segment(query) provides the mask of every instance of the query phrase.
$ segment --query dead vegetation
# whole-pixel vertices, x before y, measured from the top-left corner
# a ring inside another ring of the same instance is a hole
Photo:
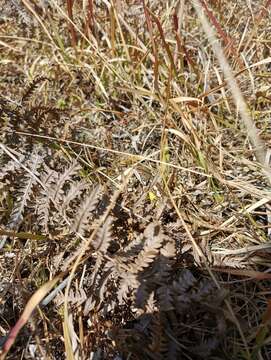
[[[270,218],[270,100],[270,1],[159,1],[109,1],[14,0],[1,2],[0,33],[0,115],[1,123],[0,164],[1,193],[0,212],[0,335],[1,359],[251,359],[270,359]]]

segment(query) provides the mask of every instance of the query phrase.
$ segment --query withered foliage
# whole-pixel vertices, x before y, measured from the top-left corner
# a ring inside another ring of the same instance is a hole
[[[202,274],[189,270],[186,266],[186,256],[181,253],[182,244],[178,238],[177,233],[181,236],[181,227],[172,219],[172,226],[176,226],[176,233],[173,238],[169,230],[170,224],[166,217],[170,210],[167,204],[159,215],[155,206],[150,207],[148,216],[143,220],[133,210],[133,205],[137,200],[134,194],[124,193],[119,199],[91,243],[85,264],[86,270],[81,287],[70,290],[69,303],[73,308],[82,307],[83,319],[95,319],[90,326],[96,332],[98,326],[103,334],[89,340],[87,346],[94,351],[102,349],[105,359],[119,352],[125,358],[133,354],[133,358],[172,359],[184,355],[189,358],[210,358],[211,354],[223,351],[221,347],[227,331],[226,321],[223,311],[223,302],[227,294],[224,290],[218,290],[212,281]],[[1,185],[3,192],[2,201],[9,206],[9,212],[2,217],[1,228],[14,233],[24,233],[42,234],[46,237],[37,242],[41,250],[50,240],[57,249],[57,255],[52,248],[49,259],[52,275],[68,269],[80,250],[80,240],[89,238],[110,203],[112,190],[109,184],[93,184],[79,160],[70,161],[59,155],[59,149],[49,141],[40,141],[29,136],[25,138],[18,135],[23,132],[34,133],[39,126],[39,134],[47,134],[54,129],[54,124],[47,117],[48,113],[52,113],[59,118],[58,127],[61,123],[61,113],[57,109],[41,106],[30,106],[31,93],[35,91],[36,84],[47,79],[36,79],[23,93],[22,100],[14,103],[1,97],[2,138],[1,157]],[[14,241],[12,236],[1,235],[1,249],[11,245]],[[59,293],[54,301],[57,310],[64,301]],[[17,240],[23,245],[30,246],[23,240]],[[6,307],[9,291],[6,291]],[[109,323],[108,329],[100,329]],[[47,257],[41,251],[40,256]]]
[[[0,350],[33,293],[49,280],[60,274],[62,279],[56,288],[46,296],[18,337],[7,359],[65,359],[69,346],[75,360],[97,359],[134,360],[184,359],[191,360],[270,359],[270,312],[268,308],[270,281],[264,272],[270,268],[270,186],[255,159],[254,153],[218,63],[202,31],[192,2],[151,0],[147,1],[45,1],[0,1],[1,51],[0,76]],[[262,138],[270,145],[270,125],[266,119],[270,111],[269,61],[260,62],[271,53],[264,13],[268,10],[257,0],[253,10],[249,1],[200,1],[217,33]],[[80,260],[67,293],[68,276],[80,255]],[[62,329],[68,327],[70,344]],[[62,315],[67,302],[69,312]]]

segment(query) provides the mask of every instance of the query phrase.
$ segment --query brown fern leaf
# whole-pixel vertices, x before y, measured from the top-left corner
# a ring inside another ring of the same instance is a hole
[[[23,162],[25,156],[21,155],[18,160],[20,161],[16,162],[12,160],[11,160],[7,162],[2,166],[0,174],[0,181],[1,179],[0,185],[0,189],[4,186],[4,182],[3,180],[8,177],[10,173],[13,173],[20,169],[20,162]]]
[[[23,105],[27,103],[28,102],[35,91],[39,83],[43,82],[41,81],[49,80],[49,79],[43,76],[40,76],[35,79],[28,85],[23,94],[21,100],[21,104]]]
[[[6,6],[4,8],[7,12],[12,12],[12,16],[16,15],[18,22],[22,24],[26,27],[27,26],[33,25],[33,24],[35,21],[36,20],[32,17],[30,15],[26,10],[21,2],[17,0],[11,0],[7,2],[6,1]],[[0,10],[3,11],[3,9]]]
[[[68,296],[68,301],[70,304],[78,306],[82,304],[86,301],[87,297],[85,292],[83,288],[79,288],[81,289],[74,289],[76,290],[71,289]],[[55,299],[54,301],[57,307],[61,306],[64,302],[65,297],[64,296],[62,293],[59,293]]]
[[[165,237],[162,231],[159,223],[150,223],[147,227],[144,232],[144,236],[146,240],[144,247],[140,252],[134,262],[134,264],[129,265],[131,273],[137,273],[145,268],[149,267],[149,266],[155,259],[158,254],[161,247],[165,238]]]
[[[84,178],[82,181],[76,182],[70,184],[70,188],[67,193],[67,194],[64,195],[62,199],[61,210],[62,213],[66,213],[64,212],[71,206],[71,202],[77,198],[80,198],[82,192],[86,190],[88,185],[88,183]]]
[[[60,204],[62,200],[64,193],[63,185],[67,182],[69,183],[72,179],[72,176],[76,174],[79,171],[80,167],[79,165],[75,160],[62,174],[54,173],[54,174],[58,176],[53,179],[52,178],[51,184],[54,180],[54,185],[49,188],[48,187],[49,195],[53,200],[55,203]]]
[[[32,193],[34,185],[36,184],[36,178],[28,173],[26,173],[24,177],[23,184],[20,188],[17,196],[17,200],[14,206],[9,220],[8,227],[10,229],[14,229],[18,227],[21,222],[23,218],[23,213]],[[39,171],[39,167],[40,167],[42,162],[42,158],[37,154],[33,154],[30,159],[27,163],[28,166],[31,170],[34,175],[38,175]]]
[[[98,231],[96,237],[93,242],[92,244],[95,250],[105,253],[107,250],[112,239],[112,228],[113,217],[109,216],[106,220],[103,225]]]
[[[55,180],[58,176],[56,171],[51,169],[47,166],[44,163],[44,170],[40,177],[41,182],[44,186],[45,189],[41,188],[39,194],[36,199],[36,203],[37,223],[42,227],[43,231],[47,234],[49,233],[49,224],[51,209],[51,203],[49,194],[50,194],[52,186],[54,186],[55,182]]]
[[[139,282],[137,279],[136,275],[130,272],[123,272],[122,274],[122,278],[119,285],[117,293],[119,303],[122,304],[124,304],[129,296],[133,295],[134,289],[138,288],[139,284]]]
[[[83,201],[80,205],[74,218],[72,226],[72,230],[75,232],[79,233],[84,236],[85,232],[89,230],[90,226],[88,224],[91,213],[94,209],[96,206],[99,199],[100,191],[100,187],[99,185],[94,188],[92,192],[85,195],[85,197]]]

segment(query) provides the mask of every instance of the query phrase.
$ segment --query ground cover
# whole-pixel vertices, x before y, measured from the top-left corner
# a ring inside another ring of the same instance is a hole
[[[271,99],[270,76],[270,1],[131,1],[13,0],[0,2],[0,116],[1,126],[0,159],[0,337],[1,359],[270,359],[270,216],[270,105]]]

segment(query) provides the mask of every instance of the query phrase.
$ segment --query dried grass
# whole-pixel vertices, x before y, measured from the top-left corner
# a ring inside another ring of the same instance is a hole
[[[270,1],[212,1],[85,1],[79,2],[55,0],[46,1],[13,0],[9,2],[1,1],[0,66],[1,80],[0,87],[1,149],[0,256],[0,338],[3,358],[46,359],[178,359],[267,359],[271,358],[270,335],[270,177],[270,23]],[[98,184],[97,197],[90,207],[83,201]],[[60,284],[49,294],[48,285],[55,284],[57,279]]]

